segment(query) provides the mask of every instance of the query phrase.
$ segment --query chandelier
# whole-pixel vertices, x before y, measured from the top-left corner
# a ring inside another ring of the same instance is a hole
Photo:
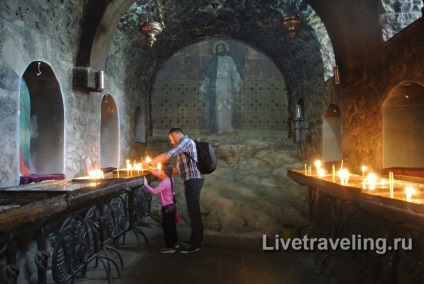
[[[148,6],[148,10],[146,14],[148,18],[144,21],[139,23],[139,31],[145,35],[146,37],[146,42],[148,42],[151,48],[156,40],[156,38],[155,37],[160,34],[165,27],[165,25],[163,21],[162,12],[159,1],[157,0],[154,3],[153,7]],[[159,22],[154,20],[153,18],[155,14],[157,14],[159,18]]]
[[[299,0],[284,0],[283,3],[283,10],[285,14],[286,14],[280,22],[283,26],[285,28],[288,30],[288,34],[291,39],[292,39],[296,36],[297,32],[297,30],[302,23],[302,18],[300,15],[300,11],[299,6],[302,4],[298,4]],[[299,1],[302,2],[302,0]]]

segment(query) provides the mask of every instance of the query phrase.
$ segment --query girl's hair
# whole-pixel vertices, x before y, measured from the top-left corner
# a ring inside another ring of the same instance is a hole
[[[174,192],[174,188],[172,175],[173,171],[173,165],[170,163],[166,163],[164,166],[164,170],[165,174],[169,177],[171,184],[172,191]],[[174,203],[175,201],[175,195],[174,197]]]
[[[172,177],[173,167],[174,166],[170,163],[166,163],[164,166],[164,171],[166,175],[170,178]]]

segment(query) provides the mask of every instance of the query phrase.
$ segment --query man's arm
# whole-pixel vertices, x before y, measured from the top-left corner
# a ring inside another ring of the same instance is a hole
[[[155,165],[159,163],[163,163],[162,164],[168,161],[169,161],[170,157],[168,153],[166,152],[165,152],[156,157],[152,159],[150,163],[149,163],[145,161],[142,162],[142,166],[143,168],[147,168],[149,165],[150,164]]]

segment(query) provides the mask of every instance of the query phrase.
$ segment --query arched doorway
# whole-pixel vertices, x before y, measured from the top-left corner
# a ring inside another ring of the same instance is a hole
[[[322,157],[323,161],[328,162],[340,161],[342,159],[341,136],[341,115],[340,110],[338,106],[334,104],[330,104],[327,109],[324,115],[322,129]]]
[[[31,174],[44,174],[63,173],[64,169],[64,112],[62,95],[59,83],[51,67],[46,62],[32,62],[27,68],[23,75],[20,90],[21,94],[20,103],[20,153]]]
[[[100,151],[100,165],[102,168],[111,167],[119,167],[119,123],[118,112],[116,104],[112,96],[107,94],[102,98],[101,109],[101,118]]]
[[[406,82],[394,88],[384,102],[382,111],[383,117],[383,168],[396,167],[408,167],[412,168],[417,167],[421,168],[424,167],[424,161],[422,158],[424,151],[424,86],[410,82]]]

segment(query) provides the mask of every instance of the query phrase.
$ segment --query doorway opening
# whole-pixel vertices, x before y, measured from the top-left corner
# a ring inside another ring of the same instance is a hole
[[[100,168],[114,167],[118,168],[119,162],[119,123],[118,112],[117,107],[115,101],[111,95],[107,94],[103,97],[101,104],[101,116],[100,153]]]
[[[330,104],[327,109],[324,115],[322,129],[322,158],[324,162],[334,162],[342,160],[342,149],[341,142],[342,138],[341,125],[341,113],[339,107],[335,104]]]

